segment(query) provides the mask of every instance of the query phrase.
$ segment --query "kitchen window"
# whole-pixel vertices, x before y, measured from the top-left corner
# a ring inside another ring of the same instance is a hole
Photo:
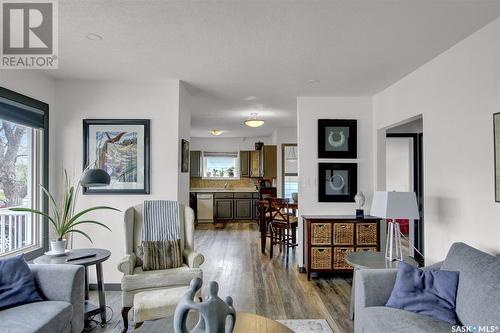
[[[28,259],[41,255],[47,247],[48,226],[47,221],[34,214],[22,212],[13,212],[8,209],[15,207],[24,207],[47,211],[47,204],[41,193],[40,184],[46,185],[48,181],[46,159],[48,148],[48,105],[0,87],[0,257],[21,253]]]
[[[237,152],[203,152],[203,178],[210,179],[239,179],[239,156]]]

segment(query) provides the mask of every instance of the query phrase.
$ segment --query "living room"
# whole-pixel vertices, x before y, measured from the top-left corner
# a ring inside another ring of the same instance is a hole
[[[286,2],[232,1],[36,1],[51,7],[26,7],[4,0],[2,5],[2,65],[0,69],[0,205],[0,332],[184,332],[183,318],[193,327],[198,317],[186,309],[199,310],[204,325],[196,332],[209,332],[223,320],[227,331],[243,332],[495,332],[499,330],[500,268],[500,224],[496,222],[500,212],[500,60],[500,1],[292,1]],[[48,20],[51,30],[36,30],[36,22],[24,31],[9,28],[26,8]],[[27,35],[50,47],[50,64],[38,45],[33,52],[14,50]],[[160,242],[168,243],[167,258],[146,259],[147,247]],[[222,301],[209,316],[210,301]],[[174,229],[158,231],[161,220]],[[52,43],[46,43],[44,31],[52,31]],[[180,251],[180,260],[171,254],[170,245]],[[45,61],[28,67],[30,57]],[[199,209],[203,197],[210,212]]]

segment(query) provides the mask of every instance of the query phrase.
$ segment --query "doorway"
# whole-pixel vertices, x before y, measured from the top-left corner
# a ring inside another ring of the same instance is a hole
[[[423,264],[423,232],[424,230],[423,205],[423,131],[422,118],[418,118],[410,122],[388,129],[386,135],[386,191],[396,191],[415,192],[420,215],[420,220],[399,220],[401,232],[404,236],[402,240],[403,251],[404,255],[408,255],[415,258],[419,263]]]

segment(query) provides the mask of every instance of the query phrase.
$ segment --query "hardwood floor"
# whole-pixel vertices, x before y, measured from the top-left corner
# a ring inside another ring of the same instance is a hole
[[[205,283],[212,280],[219,282],[221,297],[228,295],[232,297],[237,310],[255,313],[274,319],[326,319],[335,333],[349,333],[353,331],[353,322],[348,318],[352,276],[334,276],[317,278],[307,281],[307,276],[298,272],[296,258],[296,250],[290,251],[288,266],[285,257],[275,249],[276,256],[271,260],[260,253],[260,237],[256,223],[227,223],[224,229],[216,229],[212,226],[199,226],[195,234],[197,251],[203,253],[207,261],[202,265]],[[120,292],[107,292],[107,299],[114,312],[113,318],[106,328],[95,328],[90,332],[118,332],[121,325],[119,312],[120,308]],[[92,297],[96,296],[93,292]]]

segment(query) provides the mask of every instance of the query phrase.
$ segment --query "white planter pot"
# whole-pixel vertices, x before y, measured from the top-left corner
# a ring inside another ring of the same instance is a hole
[[[51,241],[51,250],[52,254],[63,254],[65,253],[66,245],[66,239],[62,239],[64,240],[59,240]]]

